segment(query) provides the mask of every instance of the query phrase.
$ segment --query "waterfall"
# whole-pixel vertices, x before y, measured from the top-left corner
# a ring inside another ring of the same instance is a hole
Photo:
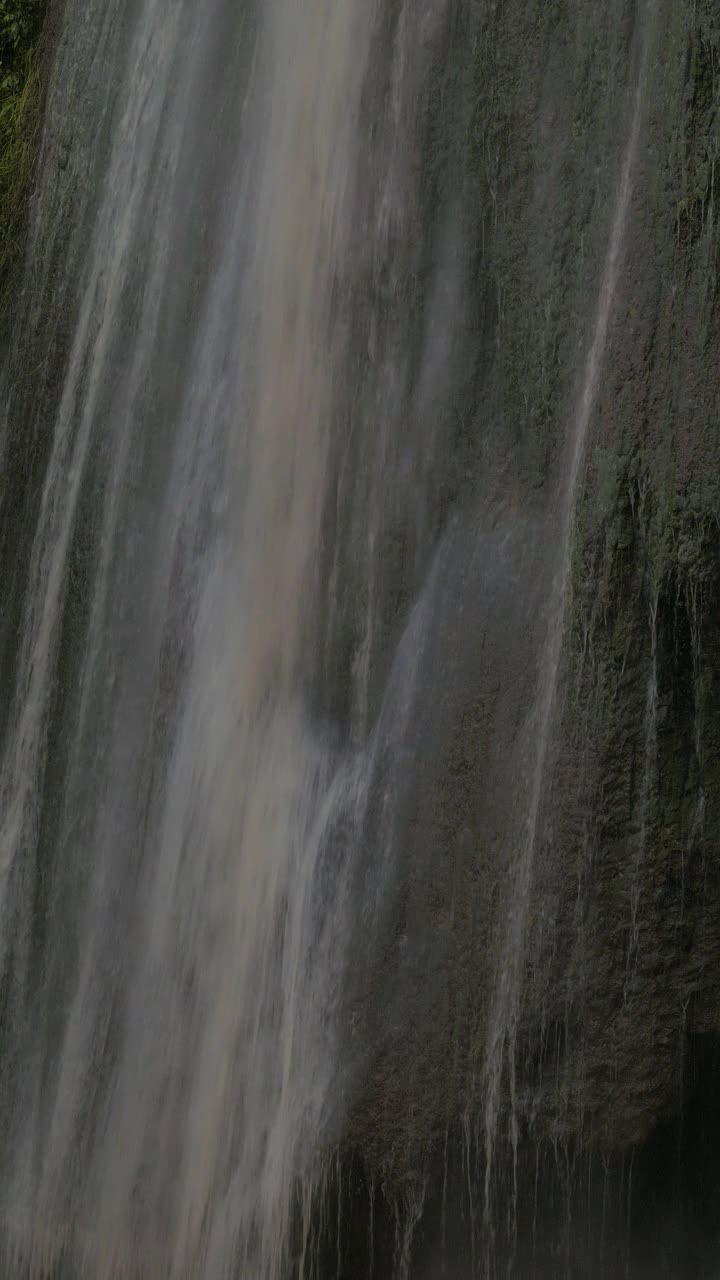
[[[69,1250],[89,1274],[228,1275],[278,1276],[288,1263],[292,1211],[300,1188],[311,1184],[332,1099],[336,1002],[347,927],[342,867],[324,868],[332,813],[357,804],[358,776],[350,777],[311,725],[307,649],[322,642],[312,624],[339,351],[332,318],[333,295],[348,232],[348,199],[370,15],[351,3],[268,4],[255,16],[249,6],[145,1],[124,19],[119,6],[91,8],[87,21],[100,41],[106,23],[127,23],[127,60],[119,81],[69,354],[32,541],[13,702],[1,772],[2,959],[12,985],[5,1026],[16,1064],[4,1105],[17,1108],[2,1194],[4,1226],[42,1273]],[[81,573],[86,601],[81,636],[68,638],[66,616],[75,573]],[[65,782],[52,794],[51,724],[58,713]]]
[[[714,872],[706,845],[716,807],[711,557],[718,513],[675,526],[678,478],[691,455],[688,402],[703,382],[694,364],[667,423],[649,397],[661,319],[674,332],[681,234],[708,290],[715,154],[696,121],[680,142],[667,105],[672,95],[712,122],[716,64],[710,18],[690,0],[577,1],[513,0],[90,0],[82,7],[50,3],[43,119],[24,257],[0,369],[0,1186],[0,1274],[38,1280],[420,1280],[560,1276],[596,1280],[655,1274],[656,1160],[671,1116],[698,1115],[688,1043],[705,1073],[713,1057]],[[691,771],[668,768],[668,724],[692,705]],[[679,696],[671,697],[669,618],[674,608]],[[656,982],[662,947],[673,954],[673,981]],[[683,667],[682,608],[689,610],[690,674]],[[683,197],[668,217],[668,195],[679,163]]]

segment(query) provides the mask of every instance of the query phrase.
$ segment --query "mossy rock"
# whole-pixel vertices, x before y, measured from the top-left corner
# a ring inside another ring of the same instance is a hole
[[[8,282],[21,253],[28,200],[38,144],[40,112],[39,43],[46,6],[45,0],[0,0],[0,319],[6,313],[8,302]]]

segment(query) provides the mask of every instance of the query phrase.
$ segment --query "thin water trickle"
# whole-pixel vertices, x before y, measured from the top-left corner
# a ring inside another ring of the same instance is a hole
[[[507,1075],[511,1116],[510,1127],[515,1162],[517,1151],[515,1076],[516,1042],[523,993],[529,911],[557,696],[567,604],[570,594],[574,513],[587,443],[602,372],[610,322],[617,291],[638,151],[656,6],[652,0],[646,5],[643,48],[635,91],[594,324],[575,417],[571,425],[567,467],[561,494],[559,562],[550,604],[547,637],[542,658],[535,712],[527,731],[532,761],[529,772],[527,811],[519,841],[520,847],[509,893],[509,921],[499,947],[495,993],[490,1016],[485,1064],[485,1215],[492,1213],[491,1190],[494,1151],[500,1112],[503,1105],[503,1078]]]

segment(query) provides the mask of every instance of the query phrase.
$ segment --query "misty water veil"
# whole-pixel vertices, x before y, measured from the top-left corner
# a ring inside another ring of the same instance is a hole
[[[720,311],[716,201],[720,172],[720,22],[708,0],[71,0],[57,9],[26,253],[3,351],[0,408],[0,1276],[33,1280],[424,1280],[705,1278],[720,1277],[720,546]]]

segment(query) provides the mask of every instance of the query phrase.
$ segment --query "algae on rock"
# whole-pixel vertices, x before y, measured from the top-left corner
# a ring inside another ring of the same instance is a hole
[[[8,310],[7,287],[10,274],[20,255],[29,194],[38,141],[40,110],[39,44],[46,4],[44,0],[0,0],[0,316]]]

